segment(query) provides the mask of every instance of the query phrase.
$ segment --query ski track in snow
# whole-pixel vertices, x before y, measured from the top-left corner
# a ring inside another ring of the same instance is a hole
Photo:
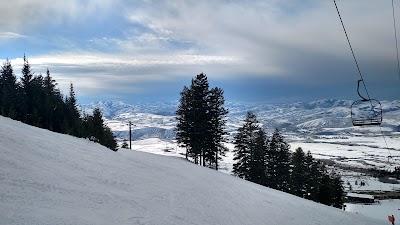
[[[0,116],[0,224],[36,224],[40,225],[75,224],[140,224],[144,225],[157,224],[163,225],[210,224],[226,224],[235,225],[250,224],[291,225],[295,224],[314,225],[318,224],[325,225],[349,224],[368,225],[387,224],[380,221],[319,204],[242,180],[238,178],[192,164],[181,158],[163,156],[123,149],[114,152],[90,141],[35,128]]]

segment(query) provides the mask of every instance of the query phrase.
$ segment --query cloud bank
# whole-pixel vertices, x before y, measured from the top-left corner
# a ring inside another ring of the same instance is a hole
[[[169,95],[176,97],[184,84],[189,84],[191,78],[202,71],[208,74],[210,80],[225,89],[232,96],[248,95],[246,99],[294,99],[327,97],[338,98],[352,98],[356,96],[354,88],[358,77],[356,69],[333,3],[329,1],[308,0],[299,2],[294,0],[248,1],[149,1],[79,1],[57,2],[42,0],[28,1],[14,1],[0,10],[0,21],[9,20],[0,24],[0,46],[7,39],[13,39],[12,44],[18,44],[18,40],[23,40],[26,48],[42,46],[39,53],[31,55],[29,59],[40,72],[49,67],[61,85],[66,87],[69,81],[74,82],[82,94],[95,97],[107,90],[114,97],[125,95]],[[375,90],[376,97],[391,98],[399,97],[397,66],[391,4],[371,0],[359,1],[337,1],[337,2],[366,82]],[[15,59],[13,63],[17,66],[19,61]]]

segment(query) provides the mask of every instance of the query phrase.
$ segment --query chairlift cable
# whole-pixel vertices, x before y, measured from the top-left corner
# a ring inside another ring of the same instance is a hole
[[[381,135],[383,138],[387,149],[389,153],[388,160],[388,161],[390,164],[389,160],[392,159],[391,151],[390,150],[387,143],[385,135],[384,136],[383,131],[381,125],[381,123],[379,126],[381,134]]]
[[[354,60],[360,77],[369,100],[371,99],[364,80],[359,66],[356,58],[352,47],[346,30],[342,19],[337,5],[336,2],[336,0],[333,0],[343,29],[349,46]],[[383,138],[387,149],[389,153],[388,160],[389,162],[389,158],[392,158],[390,149],[389,148],[384,134],[382,129],[381,124],[379,124],[381,135]],[[370,101],[371,107],[371,111],[373,107],[371,102]],[[400,67],[398,64],[399,68],[399,77],[400,75]],[[397,36],[396,38],[396,48],[397,46]],[[392,1],[393,3],[393,0]]]
[[[363,85],[368,97],[369,100],[370,98],[370,97],[365,83],[359,66],[354,52],[351,44],[346,30],[342,19],[337,5],[336,2],[336,0],[333,0],[340,20],[342,26],[348,43],[354,60],[360,77],[362,81]]]
[[[396,26],[395,13],[394,4],[394,0],[392,0],[392,8],[393,24],[395,36],[396,45],[397,63],[398,70],[399,76],[399,80],[400,78],[400,68],[399,51],[398,46],[397,31]],[[392,160],[392,157],[390,149],[388,148],[388,144],[387,144],[385,136],[384,136],[381,124],[379,124],[380,129],[382,137],[383,137],[384,141],[389,153],[388,159],[388,163],[391,158]]]
[[[395,35],[396,45],[397,61],[398,72],[399,74],[399,80],[400,78],[400,62],[399,57],[398,42],[397,35],[396,22],[395,17],[394,4],[394,0],[392,0],[392,7],[393,23],[394,31]]]

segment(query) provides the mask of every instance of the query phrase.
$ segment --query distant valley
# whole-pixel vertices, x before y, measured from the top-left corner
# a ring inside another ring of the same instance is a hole
[[[350,112],[350,106],[353,101],[343,100],[336,100],[327,99],[316,101],[303,103],[281,104],[255,103],[228,103],[224,106],[229,109],[227,131],[232,134],[242,122],[247,111],[253,111],[267,132],[271,132],[276,128],[280,130],[286,135],[292,135],[312,138],[317,135],[349,135],[354,134],[375,135],[378,127],[353,127],[351,123]],[[88,104],[81,106],[82,111],[89,112],[95,107],[99,107],[103,113],[113,131],[118,138],[127,138],[127,122],[131,120],[134,125],[134,139],[141,139],[151,137],[156,137],[168,139],[174,138],[175,134],[174,130],[175,124],[175,111],[178,105],[178,101],[166,102],[158,102],[138,104],[129,104],[119,101],[107,101]],[[395,132],[400,132],[400,100],[394,101],[382,101],[383,117],[382,129],[384,133],[390,135]]]
[[[234,146],[231,142],[237,129],[242,123],[247,111],[253,111],[269,135],[275,128],[279,129],[291,146],[291,150],[301,147],[306,151],[311,151],[315,158],[328,160],[345,166],[367,168],[393,169],[396,165],[400,165],[400,101],[382,101],[383,121],[381,128],[377,126],[356,127],[352,126],[350,115],[350,106],[353,101],[325,99],[311,102],[287,104],[249,103],[226,103],[225,107],[229,108],[228,120],[226,129],[229,134],[227,146],[232,151]],[[132,122],[132,135],[133,149],[160,154],[181,156],[185,150],[178,147],[175,141],[175,111],[178,105],[178,101],[168,102],[158,102],[138,104],[129,104],[119,101],[105,101],[80,106],[83,112],[91,112],[95,107],[99,107],[103,113],[108,125],[112,130],[120,143],[124,140],[129,140],[129,128],[128,121]],[[229,152],[221,164],[226,172],[230,172],[233,162],[233,153]]]

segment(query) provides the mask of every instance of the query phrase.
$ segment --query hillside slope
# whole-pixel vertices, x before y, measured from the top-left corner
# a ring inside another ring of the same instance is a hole
[[[383,224],[382,222],[312,202],[270,189],[215,171],[197,166],[182,159],[126,150],[114,152],[89,141],[55,133],[29,126],[0,116],[0,224],[158,224],[162,225],[211,224],[252,224],[287,225],[300,224],[311,225],[315,224],[328,225],[346,224],[371,225]]]

